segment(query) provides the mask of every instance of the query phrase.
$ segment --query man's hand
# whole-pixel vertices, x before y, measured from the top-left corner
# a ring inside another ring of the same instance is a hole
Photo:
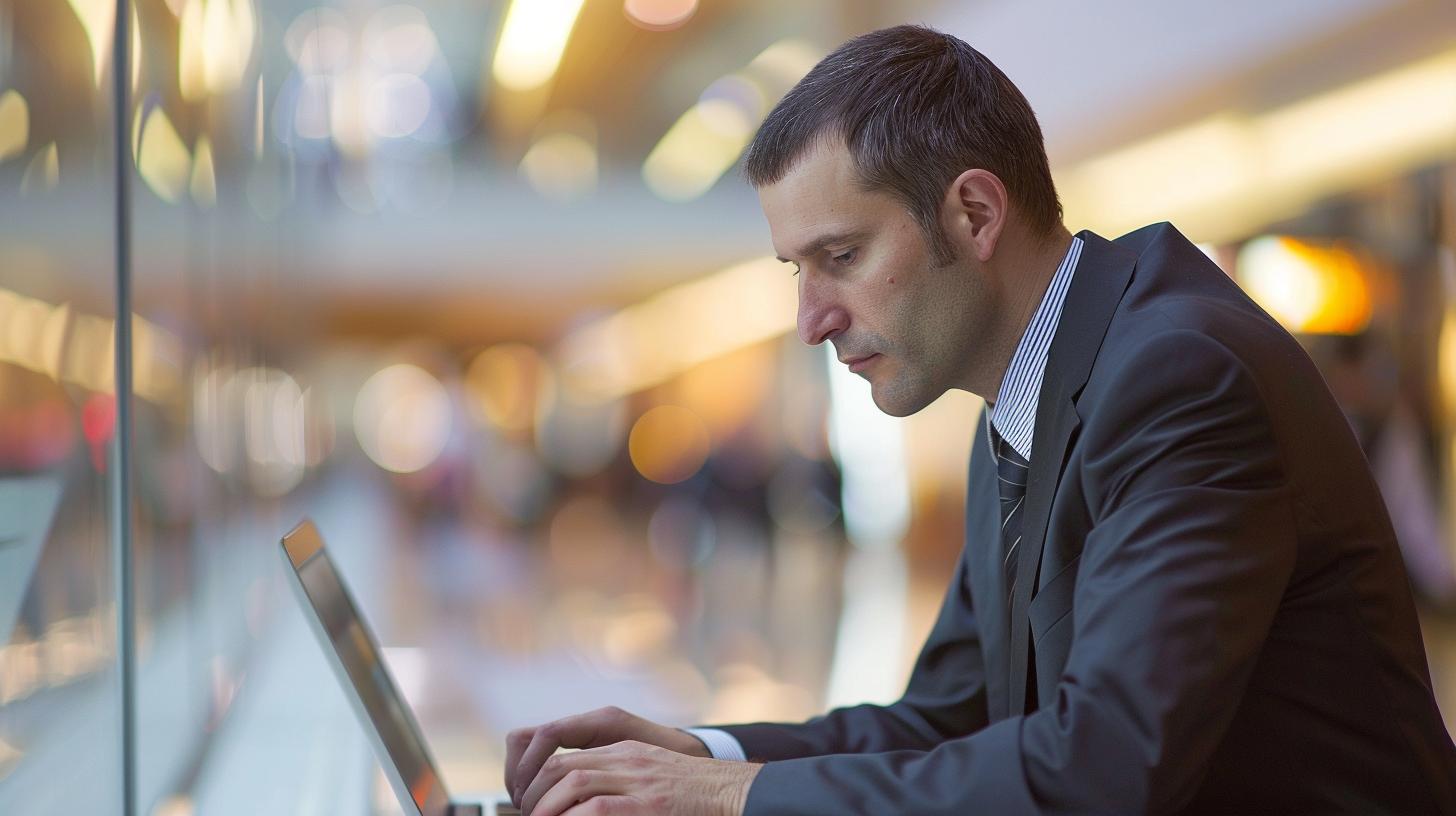
[[[522,807],[522,797],[552,755],[560,748],[598,748],[629,740],[695,757],[706,758],[711,756],[701,741],[683,731],[654,723],[615,707],[607,707],[582,714],[564,718],[540,726],[517,729],[508,733],[505,769],[505,785],[515,806]]]
[[[634,740],[603,747],[550,757],[527,788],[520,804],[523,816],[601,816],[605,814],[635,816],[741,816],[750,786],[762,766],[754,763],[696,758]]]

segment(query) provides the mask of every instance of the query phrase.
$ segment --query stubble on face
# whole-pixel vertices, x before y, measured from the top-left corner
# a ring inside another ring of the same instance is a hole
[[[966,370],[975,365],[987,343],[986,332],[994,323],[993,293],[986,283],[983,271],[976,267],[973,261],[961,256],[938,262],[921,227],[905,213],[913,228],[907,231],[903,251],[915,270],[905,275],[909,284],[891,301],[894,331],[906,362],[896,377],[887,379],[881,388],[874,389],[876,405],[887,414],[903,417],[916,413],[953,388],[964,388]]]

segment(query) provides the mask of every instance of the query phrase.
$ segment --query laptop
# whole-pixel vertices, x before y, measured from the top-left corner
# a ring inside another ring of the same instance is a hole
[[[508,802],[464,803],[451,801],[416,721],[382,659],[377,640],[369,628],[325,548],[323,541],[312,521],[306,520],[282,538],[281,544],[291,577],[289,582],[349,702],[369,738],[379,763],[407,816],[520,816]]]

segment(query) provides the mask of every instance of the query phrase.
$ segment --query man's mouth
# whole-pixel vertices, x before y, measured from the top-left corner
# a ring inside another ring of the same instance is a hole
[[[848,370],[852,373],[857,373],[880,356],[877,352],[872,354],[841,359],[841,362],[848,366]]]

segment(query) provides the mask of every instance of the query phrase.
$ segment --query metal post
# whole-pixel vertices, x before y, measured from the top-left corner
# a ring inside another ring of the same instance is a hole
[[[122,814],[134,816],[136,809],[136,781],[135,658],[131,492],[132,422],[131,227],[129,189],[132,153],[128,123],[130,108],[130,33],[131,13],[129,0],[117,0],[113,54],[113,87],[116,190],[116,258],[117,284],[114,359],[114,385],[116,420],[112,464],[112,545],[116,560],[116,598],[118,637],[118,669],[121,700]]]

